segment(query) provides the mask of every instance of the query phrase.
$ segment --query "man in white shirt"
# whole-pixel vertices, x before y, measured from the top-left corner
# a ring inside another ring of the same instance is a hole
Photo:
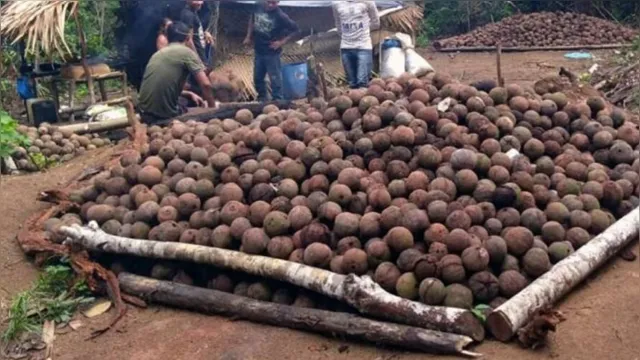
[[[349,84],[350,88],[362,88],[367,86],[371,75],[373,65],[372,52],[372,43],[370,30],[379,28],[380,21],[377,9],[374,1],[346,0],[348,1],[333,1],[332,6],[337,29],[341,36],[341,53],[342,61]]]

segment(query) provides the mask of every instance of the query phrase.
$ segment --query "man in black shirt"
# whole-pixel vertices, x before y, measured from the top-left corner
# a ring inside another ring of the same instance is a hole
[[[282,50],[282,46],[288,42],[291,38],[299,29],[296,23],[289,18],[278,6],[279,1],[273,1],[269,0],[259,5],[249,21],[248,32],[243,44],[248,45],[253,39],[255,55],[254,66],[254,81],[256,89],[258,93],[258,100],[263,101],[267,100],[267,93],[265,77],[268,73],[270,80],[273,100],[279,100],[283,99],[282,90],[282,78],[280,57]]]
[[[204,1],[200,0],[186,0],[187,4],[185,8],[181,12],[179,21],[180,21],[188,25],[193,31],[193,49],[198,55],[205,65],[210,65],[208,57],[206,52],[207,44],[213,44],[213,37],[208,31],[204,31],[203,25],[198,13],[201,9]]]

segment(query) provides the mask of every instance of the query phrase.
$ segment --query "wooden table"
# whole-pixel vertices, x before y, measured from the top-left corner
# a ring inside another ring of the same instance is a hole
[[[59,113],[70,113],[70,121],[74,122],[75,118],[74,112],[77,111],[85,109],[83,108],[74,108],[75,104],[75,92],[78,84],[87,83],[87,79],[83,77],[79,79],[71,79],[58,76],[52,79],[52,95],[58,109]],[[115,79],[119,79],[122,84],[122,97],[127,97],[129,94],[127,83],[127,77],[126,72],[117,71],[104,74],[92,76],[93,81],[98,83],[98,86],[101,98],[101,102],[105,102],[109,101],[106,89],[105,81]],[[58,88],[58,83],[69,83],[69,109],[64,110],[60,110],[60,94]]]

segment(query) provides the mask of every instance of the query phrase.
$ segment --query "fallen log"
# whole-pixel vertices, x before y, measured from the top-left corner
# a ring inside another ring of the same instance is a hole
[[[228,293],[166,281],[162,281],[127,273],[121,273],[118,278],[123,291],[148,301],[209,314],[221,314],[260,323],[319,333],[332,336],[344,336],[349,338],[433,353],[478,356],[480,355],[463,349],[474,341],[466,336],[429,330],[391,323],[372,320],[351,314],[297,307],[260,301]]]
[[[5,156],[7,157],[0,158],[0,169],[5,170],[7,174],[11,174],[18,171],[18,169],[12,157],[10,156]]]
[[[314,291],[347,303],[361,312],[376,317],[399,323],[440,331],[466,335],[477,341],[483,340],[485,334],[483,324],[468,310],[445,307],[431,306],[401,298],[385,291],[369,277],[361,277],[354,275],[343,275],[297,263],[261,256],[256,256],[230,250],[182,243],[173,243],[125,238],[104,233],[95,222],[91,222],[88,227],[74,226],[60,229],[68,236],[68,242],[82,246],[89,250],[159,259],[184,261],[205,264],[286,282]]]
[[[108,131],[123,128],[129,126],[129,120],[127,116],[123,116],[118,118],[95,122],[91,122],[79,123],[61,126],[56,128],[60,131],[64,130],[66,131],[70,131],[76,134],[81,134]]]
[[[506,341],[513,337],[521,327],[525,325],[535,313],[544,308],[548,308],[582,281],[591,273],[626,246],[631,240],[638,237],[640,225],[640,208],[637,208],[618,221],[578,250],[557,264],[549,271],[537,279],[523,290],[492,312],[487,319],[488,329],[499,340]]]

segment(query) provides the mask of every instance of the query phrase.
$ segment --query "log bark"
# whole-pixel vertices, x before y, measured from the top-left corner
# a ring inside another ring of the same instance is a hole
[[[229,250],[182,243],[171,243],[124,238],[107,234],[100,230],[96,222],[91,222],[88,227],[75,226],[62,228],[71,243],[81,245],[87,249],[117,254],[124,254],[157,259],[176,260],[205,264],[286,282],[320,293],[347,303],[361,312],[373,316],[396,322],[428,329],[467,335],[479,342],[484,339],[484,327],[470,311],[462,309],[431,306],[401,298],[385,291],[369,277],[360,277],[353,275],[343,275],[297,263],[261,256],[256,256]]]
[[[349,338],[433,353],[478,356],[476,354],[463,349],[474,341],[466,336],[429,330],[368,319],[354,315],[323,310],[303,308],[265,302],[218,291],[148,278],[122,272],[118,278],[123,291],[152,302],[205,313],[229,315],[255,322],[313,332],[333,336],[344,336]]]
[[[507,341],[516,334],[517,330],[526,324],[537,311],[552,305],[582,281],[590,274],[627,245],[632,239],[637,238],[640,226],[640,208],[637,208],[618,221],[578,250],[557,264],[549,271],[540,277],[519,293],[492,312],[488,317],[487,322],[489,330],[496,338],[502,341]]]
[[[63,129],[69,131],[71,131],[77,134],[81,134],[107,131],[122,128],[129,126],[129,120],[127,116],[124,116],[120,118],[96,122],[91,122],[72,124],[58,127],[59,130]]]
[[[539,51],[558,51],[591,50],[614,49],[625,48],[631,46],[628,44],[602,44],[604,45],[566,46],[550,46],[544,47],[540,46],[534,47],[503,47],[502,52],[516,52]],[[472,47],[442,48],[438,42],[435,42],[433,46],[436,51],[445,53],[458,52],[491,52],[496,51],[496,47],[490,46]]]
[[[8,157],[0,158],[0,165],[4,164],[6,171],[7,174],[11,174],[17,171],[18,171],[18,169],[12,157],[10,156],[6,156]],[[1,165],[0,168],[2,167]]]

